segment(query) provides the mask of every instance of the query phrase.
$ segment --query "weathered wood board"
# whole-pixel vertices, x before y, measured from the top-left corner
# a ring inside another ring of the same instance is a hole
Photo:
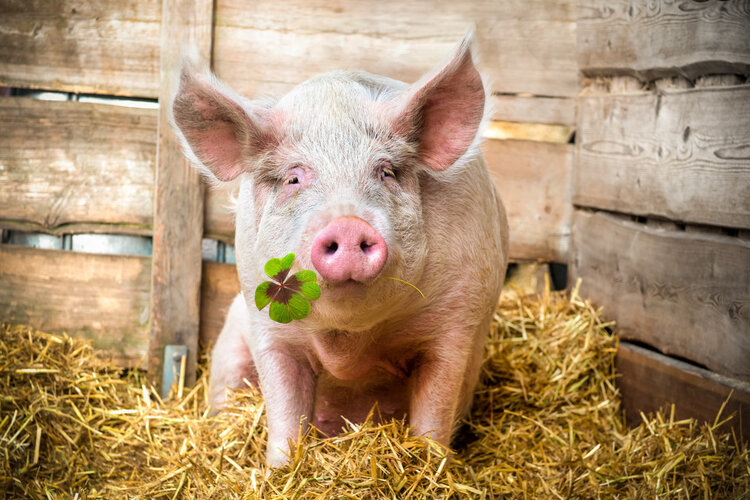
[[[698,76],[713,73],[750,74],[750,3],[745,0],[681,0],[659,1],[637,0],[584,0],[580,3],[577,31],[578,64],[583,74],[588,76],[629,74],[648,81],[656,78],[679,75],[692,79]]]
[[[149,97],[157,97],[159,88],[159,58],[161,2],[145,0],[4,0],[0,5],[0,75],[0,85],[15,87]]]
[[[567,262],[572,207],[570,201],[570,189],[573,161],[573,145],[527,141],[505,140],[486,140],[483,144],[483,150],[489,170],[506,208],[510,227],[510,259],[515,260],[534,260],[548,262]]]
[[[334,5],[298,0],[282,3],[265,0],[251,4],[235,0],[217,1],[215,53],[216,70],[242,93],[252,97],[264,94],[283,94],[296,84],[320,72],[335,69],[362,69],[411,81],[441,62],[467,30],[476,25],[484,69],[496,94],[495,118],[508,121],[569,124],[574,123],[574,96],[577,91],[575,0],[547,0],[496,2],[477,0],[440,4],[425,0],[413,2],[360,2]],[[0,54],[0,85],[157,98],[159,92],[160,2],[109,0],[101,2],[37,0],[31,2],[12,0],[0,4],[0,45],[9,49]]]
[[[580,98],[577,155],[573,201],[578,205],[647,216],[656,215],[678,221],[750,229],[750,93],[750,85],[614,95],[591,95]]]
[[[617,384],[622,396],[622,403],[628,424],[634,426],[642,422],[641,411],[644,415],[666,407],[668,416],[674,403],[674,420],[693,418],[699,421],[713,424],[722,406],[726,402],[719,421],[724,420],[734,413],[734,417],[723,430],[733,429],[738,438],[750,444],[750,384],[718,375],[706,370],[627,342],[621,342],[615,360],[618,375]]]
[[[576,98],[564,97],[551,97],[509,94],[495,94],[489,97],[491,108],[491,115],[494,120],[522,123],[538,123],[556,125],[575,125],[576,115]]]
[[[201,286],[200,342],[204,348],[212,346],[223,327],[228,309],[235,297],[241,290],[236,268],[234,264],[210,262],[203,261],[203,278]]]
[[[88,103],[39,101],[23,98],[0,98],[0,110],[6,119],[0,127],[0,226],[13,229],[58,233],[79,231],[152,235],[156,130],[156,111]],[[484,144],[485,156],[508,207],[512,234],[512,255],[514,259],[563,261],[567,250],[566,240],[569,233],[567,188],[571,174],[572,146],[528,141],[508,141],[486,140]],[[232,244],[234,240],[234,223],[229,192],[210,187],[205,194],[205,235]]]
[[[235,230],[234,201],[238,185],[237,183],[208,186],[205,190],[204,221],[204,237],[219,240],[234,245],[235,241]]]
[[[517,140],[485,140],[482,147],[491,174],[505,204],[510,224],[510,258],[516,260],[529,260],[563,262],[567,261],[571,211],[570,195],[573,155],[573,145]],[[206,236],[234,244],[234,216],[230,208],[232,192],[221,188],[206,190]]]
[[[156,386],[161,387],[165,345],[179,345],[187,347],[188,351],[184,381],[189,386],[195,382],[199,339],[203,220],[203,188],[199,173],[188,162],[169,122],[170,106],[160,106],[159,119],[153,241],[151,324],[148,360],[149,377]],[[163,0],[161,40],[160,103],[170,102],[178,87],[180,52],[184,46],[193,46],[199,56],[210,59],[212,34],[213,0]]]
[[[721,235],[665,229],[632,222],[624,217],[598,212],[594,213],[576,210],[573,217],[571,262],[573,277],[583,278],[581,293],[603,307],[605,316],[616,321],[619,334],[623,339],[634,339],[655,347],[666,354],[680,356],[705,366],[718,373],[750,382],[750,241]]]
[[[265,0],[249,4],[240,0],[217,0],[214,63],[216,73],[242,94],[252,97],[268,94],[281,95],[297,84],[321,72],[337,69],[360,69],[410,82],[442,62],[467,30],[476,25],[480,57],[493,93],[572,97],[578,92],[578,77],[575,56],[576,9],[574,0],[557,1],[545,0],[496,2],[484,0],[436,3],[428,0],[332,3],[317,1],[295,0],[288,2]],[[507,117],[502,113],[507,106],[497,105],[495,119],[549,123],[549,99],[536,105],[526,98]],[[555,112],[554,122],[572,123],[572,101],[561,105],[564,110]]]
[[[0,226],[18,230],[49,232],[73,232],[77,231],[140,234],[150,234],[153,216],[153,191],[156,138],[156,111],[88,103],[40,101],[26,98],[0,97]]]
[[[72,335],[92,339],[95,347],[106,350],[118,363],[128,366],[142,366],[148,344],[151,258],[135,256],[110,256],[54,250],[44,250],[0,244],[0,316],[3,320],[26,324],[48,332],[66,332]]]

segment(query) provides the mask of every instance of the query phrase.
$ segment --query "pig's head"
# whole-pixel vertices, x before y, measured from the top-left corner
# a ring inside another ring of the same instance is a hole
[[[249,295],[264,278],[262,271],[265,260],[292,252],[297,254],[296,267],[316,270],[323,293],[305,321],[329,329],[365,330],[410,302],[415,291],[390,277],[421,285],[429,243],[421,199],[426,175],[448,182],[449,175],[460,175],[459,167],[452,168],[473,144],[486,107],[484,86],[471,58],[471,36],[466,36],[446,65],[411,85],[361,72],[331,72],[302,83],[275,103],[243,99],[207,72],[198,71],[188,64],[183,69],[172,115],[188,156],[210,178],[223,182],[241,178],[237,209],[237,261],[243,288]]]

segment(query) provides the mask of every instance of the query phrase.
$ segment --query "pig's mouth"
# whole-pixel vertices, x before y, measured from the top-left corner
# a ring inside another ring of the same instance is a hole
[[[335,281],[328,281],[324,280],[320,283],[322,290],[322,298],[330,298],[336,301],[347,300],[365,300],[375,280],[370,280],[365,282],[350,278],[345,280]]]
[[[338,281],[323,281],[322,284],[323,287],[328,290],[354,290],[363,289],[367,287],[369,283],[364,282],[360,281],[351,278],[346,280]]]

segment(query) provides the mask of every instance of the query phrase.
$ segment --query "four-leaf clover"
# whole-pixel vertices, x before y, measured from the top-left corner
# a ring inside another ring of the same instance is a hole
[[[301,319],[307,316],[311,310],[310,301],[320,298],[321,290],[317,283],[317,276],[313,270],[302,270],[289,276],[295,257],[295,253],[290,253],[281,259],[273,258],[266,263],[264,270],[266,274],[273,281],[265,281],[256,288],[255,295],[255,304],[259,311],[270,303],[269,314],[270,318],[281,323],[288,323],[296,319]]]

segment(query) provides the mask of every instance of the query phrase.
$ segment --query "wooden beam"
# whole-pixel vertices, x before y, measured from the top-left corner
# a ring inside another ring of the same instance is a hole
[[[27,98],[5,97],[0,100],[0,193],[0,227],[53,233],[77,231],[138,234],[150,234],[152,227],[157,111],[149,109],[138,109],[92,103],[41,101]]]
[[[213,0],[163,0],[162,9],[160,110],[157,158],[156,195],[154,225],[152,288],[152,326],[149,350],[149,377],[159,386],[162,371],[164,347],[169,344],[186,345],[189,351],[185,381],[188,385],[194,383],[199,333],[200,309],[200,296],[203,219],[203,190],[198,172],[189,165],[169,124],[170,101],[178,85],[180,50],[188,44],[195,45],[199,55],[208,61],[211,52]]]
[[[750,382],[750,261],[750,240],[708,233],[680,231],[678,227],[671,229],[660,223],[654,226],[631,222],[629,218],[599,212],[593,213],[576,210],[573,218],[572,275],[583,279],[580,293],[603,307],[605,316],[616,321],[621,338],[641,341],[668,355],[676,355],[705,366],[717,373]]]
[[[92,2],[76,0],[3,0],[0,4],[0,78],[0,85],[26,88],[150,97],[157,97],[159,88],[159,30],[161,18],[160,3],[149,0],[99,0]]]
[[[567,262],[572,207],[570,201],[570,189],[573,159],[573,145],[531,141],[509,140],[485,140],[482,147],[489,170],[506,208],[510,227],[510,259],[515,260],[532,260],[548,262]]]
[[[750,222],[750,85],[733,86],[614,95],[593,95],[580,98],[577,155],[573,201],[578,205],[647,216],[655,215],[678,221],[749,229]]]
[[[572,97],[578,93],[578,74],[575,59],[576,2],[572,0],[556,1],[548,0],[488,2],[476,0],[441,3],[438,9],[432,0],[361,2],[348,2],[335,5],[319,0],[255,1],[250,9],[243,0],[217,0],[216,16],[215,67],[217,74],[241,94],[252,98],[264,95],[282,95],[299,83],[321,72],[340,69],[363,70],[409,82],[414,81],[443,61],[468,29],[476,27],[480,59],[493,93],[509,95],[522,93],[550,97]],[[518,108],[505,115],[506,106],[498,105],[494,119],[548,123],[549,109],[533,104],[520,113]],[[561,113],[566,124],[571,124],[573,102],[565,102]],[[521,97],[519,108],[531,102]],[[497,102],[507,101],[513,98],[505,97]]]
[[[201,308],[200,341],[205,348],[212,346],[224,325],[228,309],[234,299],[241,291],[239,280],[237,273],[236,266],[232,264],[211,262],[203,262],[203,278],[201,288]]]
[[[496,93],[489,98],[491,103],[492,117],[495,120],[523,123],[538,123],[554,125],[575,125],[576,115],[576,99],[572,97],[550,97],[529,95],[505,94]]]
[[[709,371],[645,348],[626,342],[621,342],[615,360],[616,369],[619,375],[617,385],[622,395],[622,403],[628,424],[632,426],[642,423],[641,411],[644,415],[665,408],[668,416],[671,404],[675,405],[674,414],[675,420],[693,418],[701,422],[714,423],[720,410],[724,406],[719,422],[734,414],[734,418],[721,430],[733,429],[738,438],[750,444],[750,384],[713,373]]]
[[[673,2],[638,0],[581,0],[577,28],[578,65],[585,76],[624,74],[636,76],[645,81],[678,75],[693,79],[699,76],[714,73],[750,74],[750,11],[746,0]]]
[[[142,366],[148,346],[150,277],[151,259],[147,257],[98,255],[56,250],[45,250],[9,245],[0,245],[0,316],[1,320],[25,324],[48,332],[67,333],[74,336],[92,339],[95,347],[104,351],[122,366]]]

